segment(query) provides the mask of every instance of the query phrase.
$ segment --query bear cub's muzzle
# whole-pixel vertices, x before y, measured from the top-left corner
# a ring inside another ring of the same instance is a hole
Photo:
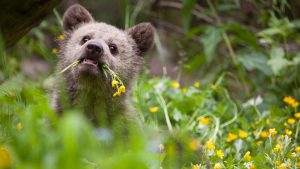
[[[81,64],[85,64],[98,67],[98,66],[102,66],[104,64],[102,60],[103,60],[103,56],[104,52],[102,45],[96,41],[89,41],[85,46],[84,53],[82,57],[80,58],[80,62]]]

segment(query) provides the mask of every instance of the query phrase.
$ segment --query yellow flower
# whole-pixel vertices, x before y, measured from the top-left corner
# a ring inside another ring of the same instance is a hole
[[[237,139],[238,137],[238,135],[231,133],[229,133],[227,139],[226,140],[227,142],[231,142]]]
[[[214,169],[221,169],[222,167],[220,163],[217,163],[214,165]]]
[[[265,138],[269,136],[269,132],[267,131],[263,131],[260,133],[260,137],[261,137]]]
[[[275,128],[271,128],[270,130],[269,128],[269,134],[270,134],[272,138],[275,137],[276,133],[277,135],[277,132]]]
[[[284,163],[281,163],[278,168],[281,169],[286,169],[287,167],[288,166]]]
[[[205,146],[207,150],[214,150],[215,149],[215,145],[213,144],[212,139],[210,139],[206,142]]]
[[[280,140],[281,138],[283,140],[285,137],[282,133],[280,136]]]
[[[189,143],[188,145],[191,150],[195,151],[199,149],[200,141],[197,139],[192,139]]]
[[[200,169],[200,166],[198,164],[194,164],[196,165],[193,165],[193,169]]]
[[[251,158],[250,151],[247,151],[244,156],[244,158],[246,161],[250,161],[252,157]]]
[[[296,152],[299,153],[300,153],[300,146],[297,146],[295,149]]]
[[[296,167],[300,167],[300,162],[297,162],[296,165]]]
[[[280,144],[276,144],[274,149],[272,150],[276,153],[279,153],[280,152],[282,148]]]
[[[185,87],[182,89],[182,91],[184,94],[187,93],[188,89],[189,88]]]
[[[126,89],[124,85],[123,85],[119,87],[118,90],[120,93],[125,93],[126,91]]]
[[[242,138],[247,138],[248,136],[248,134],[244,131],[240,130],[239,133],[239,137]]]
[[[221,149],[220,149],[216,151],[216,155],[221,159],[223,159],[224,155],[224,154]]]
[[[210,84],[210,88],[213,90],[216,90],[217,88],[218,87],[214,84]]]
[[[294,114],[294,117],[300,119],[300,112],[298,112]]]
[[[288,97],[284,97],[283,102],[284,102],[294,108],[297,108],[299,106],[299,102],[290,96],[286,96]]]
[[[1,169],[4,168],[2,169],[6,168],[10,168],[11,166],[11,159],[10,155],[8,151],[4,146],[0,145],[0,167]]]
[[[291,136],[292,135],[292,131],[288,129],[286,129],[285,132],[288,136]]]
[[[53,54],[57,54],[58,50],[57,48],[53,48],[51,51]]]
[[[172,86],[174,89],[178,89],[180,86],[181,85],[177,82],[173,82],[172,85]]]
[[[195,88],[199,88],[200,87],[200,83],[199,82],[195,82],[194,85]]]
[[[58,36],[59,41],[60,40],[64,40],[65,38],[63,34],[62,34]]]
[[[150,107],[149,110],[151,113],[156,113],[157,112],[159,108],[156,106],[152,107]]]
[[[294,124],[295,123],[295,119],[294,118],[290,118],[286,121],[290,124]]]
[[[298,155],[294,152],[292,152],[290,156],[293,158],[294,158]]]
[[[297,108],[299,106],[299,102],[295,101],[297,102],[295,102],[290,105],[294,108]]]
[[[119,82],[115,80],[113,80],[112,83],[112,87],[114,88]]]
[[[114,93],[113,96],[113,97],[120,96],[121,93],[118,91]]]
[[[199,124],[206,125],[208,125],[210,123],[210,119],[205,117],[204,117],[199,120]]]
[[[252,163],[249,165],[249,169],[256,169],[255,165]]]
[[[277,159],[275,162],[275,166],[279,166],[280,163]]]
[[[17,130],[19,130],[23,129],[23,126],[21,122],[19,122],[19,124],[18,122],[16,126]]]

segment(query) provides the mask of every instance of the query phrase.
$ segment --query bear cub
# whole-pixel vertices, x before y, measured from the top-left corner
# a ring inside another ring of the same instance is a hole
[[[143,64],[143,57],[148,50],[153,46],[154,32],[153,26],[149,23],[141,23],[126,30],[121,30],[111,25],[101,22],[95,21],[89,12],[82,6],[75,4],[67,9],[63,17],[64,40],[59,43],[60,49],[58,55],[58,68],[60,71],[78,59],[78,65],[70,68],[63,73],[63,78],[69,104],[82,110],[85,114],[93,123],[101,125],[112,123],[115,118],[122,117],[133,119],[137,119],[137,116],[131,108],[129,98],[131,94],[133,84],[137,78],[140,69]],[[106,75],[102,68],[103,65],[106,65],[119,76],[126,88],[126,92],[114,97],[115,90],[112,86],[112,78]],[[63,108],[61,102],[62,92],[58,87],[52,91],[51,104],[55,111],[61,112]]]

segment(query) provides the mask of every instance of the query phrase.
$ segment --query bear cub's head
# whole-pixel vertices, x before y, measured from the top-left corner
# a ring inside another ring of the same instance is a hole
[[[71,80],[86,84],[99,82],[101,84],[109,82],[102,69],[102,67],[105,63],[111,69],[118,74],[124,83],[126,84],[130,83],[131,79],[134,79],[139,70],[139,69],[143,62],[143,55],[153,46],[154,32],[153,26],[149,23],[142,23],[132,27],[127,30],[121,30],[111,25],[100,22],[96,22],[88,11],[83,7],[77,4],[68,8],[63,17],[63,26],[65,38],[60,47],[59,62],[61,68],[63,68],[78,60],[79,64],[66,72],[66,76]]]

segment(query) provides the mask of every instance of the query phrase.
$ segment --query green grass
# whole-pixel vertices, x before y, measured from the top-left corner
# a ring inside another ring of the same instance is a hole
[[[21,75],[6,81],[0,87],[1,115],[0,122],[1,131],[0,135],[2,151],[9,153],[11,168],[125,168],[200,168],[212,167],[218,163],[224,168],[249,168],[250,165],[254,165],[258,168],[278,168],[284,164],[290,168],[296,168],[300,156],[299,139],[299,127],[300,123],[299,116],[294,117],[298,109],[282,102],[282,98],[278,98],[279,105],[265,105],[263,101],[258,103],[248,102],[248,105],[243,105],[233,100],[226,89],[222,85],[222,80],[214,84],[207,84],[192,86],[178,85],[176,82],[166,77],[149,79],[146,74],[141,77],[134,95],[133,101],[136,108],[143,120],[144,127],[142,131],[135,127],[130,127],[129,133],[125,137],[117,128],[94,128],[79,111],[67,111],[60,117],[49,109],[49,99],[43,87],[41,82],[28,81]],[[4,153],[0,153],[0,164],[6,164]],[[222,151],[225,157],[217,156],[216,150]],[[252,159],[243,157],[248,150]],[[269,135],[271,127],[277,132]],[[228,138],[231,132],[231,140]],[[286,133],[287,128],[290,132]]]

